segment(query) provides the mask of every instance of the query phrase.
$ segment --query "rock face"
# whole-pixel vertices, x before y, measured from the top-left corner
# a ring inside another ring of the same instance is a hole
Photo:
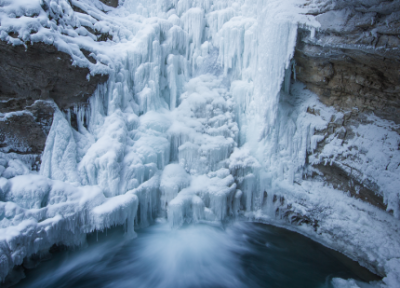
[[[400,124],[400,1],[395,1],[372,0],[370,1],[327,1],[317,9],[311,10],[310,14],[316,15],[317,20],[321,23],[321,28],[316,31],[310,31],[300,28],[295,57],[297,68],[297,79],[307,84],[307,88],[318,94],[325,104],[347,109],[357,107],[360,112],[367,111],[372,111],[378,116]]]
[[[323,103],[345,113],[345,117],[339,121],[332,121],[329,131],[325,131],[325,140],[318,145],[319,150],[329,143],[330,139],[339,139],[344,143],[357,136],[352,133],[352,127],[356,127],[361,123],[366,123],[366,115],[372,112],[381,118],[400,123],[400,1],[369,0],[365,1],[358,0],[350,1],[321,1],[314,7],[310,6],[310,14],[315,15],[321,26],[318,30],[299,29],[298,39],[295,54],[297,80],[304,82],[309,90],[315,92]],[[384,200],[378,191],[379,187],[371,181],[360,181],[363,177],[363,171],[359,171],[350,165],[341,163],[340,159],[336,159],[331,165],[316,165],[315,167],[322,177],[325,181],[357,198],[361,199],[386,210]],[[354,159],[354,163],[358,161],[361,159]]]
[[[334,160],[327,158],[319,164],[313,166],[320,173],[313,173],[313,178],[318,178],[324,182],[330,184],[335,188],[347,192],[349,196],[362,200],[382,209],[386,210],[387,206],[385,203],[384,198],[380,192],[380,187],[373,181],[364,175],[364,173],[354,164],[364,161],[360,156],[365,151],[359,151],[359,154],[353,154],[349,155],[345,153],[339,154]],[[323,135],[325,139],[318,144],[314,153],[317,155],[322,153],[326,145],[331,145],[336,139],[344,145],[348,144],[351,140],[357,137],[356,132],[352,130],[361,123],[366,124],[370,122],[364,113],[358,113],[357,109],[353,109],[351,112],[345,113],[343,118],[333,118],[329,124],[328,128],[315,134]],[[314,114],[319,112],[310,109],[306,112]],[[361,150],[361,147],[353,148]],[[327,164],[323,164],[326,159]]]
[[[73,66],[69,55],[58,51],[54,46],[38,43],[25,47],[21,45],[17,46],[12,46],[4,42],[0,42],[0,98],[1,102],[0,109],[1,113],[22,110],[27,106],[31,105],[37,100],[44,100],[53,99],[60,109],[64,109],[72,106],[78,103],[86,102],[87,98],[91,96],[98,84],[106,81],[107,76],[97,75],[88,79],[89,69]]]
[[[28,44],[26,49],[22,46],[12,46],[0,40],[0,113],[6,113],[0,120],[0,152],[6,153],[13,152],[19,154],[39,154],[43,151],[47,135],[50,128],[55,107],[54,102],[61,109],[67,109],[76,105],[86,103],[88,98],[92,95],[98,84],[106,81],[108,76],[97,75],[88,79],[89,69],[72,66],[70,55],[57,51],[56,47],[40,43]]]
[[[26,110],[8,114],[7,116],[2,119],[0,117],[0,146],[1,152],[8,153],[12,152],[19,154],[39,154],[43,151],[45,144],[47,135],[50,129],[52,122],[52,118],[55,107],[54,103],[48,101],[38,100],[31,105],[24,107]]]
[[[99,0],[106,5],[113,7],[118,7],[119,1],[120,0]]]

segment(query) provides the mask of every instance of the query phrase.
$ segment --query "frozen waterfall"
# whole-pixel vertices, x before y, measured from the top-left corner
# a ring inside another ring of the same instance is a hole
[[[323,138],[313,132],[326,128],[334,112],[333,108],[324,107],[312,93],[303,91],[303,85],[297,82],[291,88],[294,51],[298,26],[319,28],[312,15],[306,15],[303,0],[195,0],[124,0],[117,9],[107,7],[97,0],[41,0],[37,1],[4,1],[1,31],[1,39],[17,45],[29,41],[39,41],[55,45],[58,49],[71,55],[75,65],[89,68],[92,75],[102,73],[110,75],[108,82],[98,86],[88,105],[62,111],[55,107],[54,120],[46,143],[39,175],[28,171],[20,160],[12,160],[15,177],[9,180],[0,177],[0,206],[4,211],[0,224],[2,231],[0,238],[0,281],[4,278],[13,266],[21,264],[24,257],[48,249],[52,244],[83,245],[86,233],[124,224],[127,237],[135,237],[134,227],[146,227],[159,218],[166,218],[172,229],[191,223],[216,223],[237,217],[271,223],[285,217],[292,223],[306,214],[320,220],[319,207],[329,207],[328,221],[317,223],[327,231],[335,229],[337,219],[354,217],[353,205],[359,207],[357,211],[369,211],[366,222],[376,223],[387,217],[367,205],[345,199],[342,193],[319,184],[305,182],[297,185],[307,173],[306,156]],[[328,238],[321,241],[356,258],[374,257],[385,264],[387,253],[376,252],[375,245],[354,233],[362,224],[354,222],[337,226],[350,233],[342,242],[335,243]],[[316,237],[314,230],[317,220],[300,227],[302,233]],[[112,36],[112,41],[96,41],[93,30]],[[7,27],[18,30],[22,38],[13,38],[3,31]],[[305,112],[310,106],[320,110],[317,116]],[[346,251],[348,243],[359,248],[361,252]],[[81,49],[89,51],[93,63],[86,58]],[[71,117],[76,118],[77,128],[71,125]],[[377,233],[371,226],[367,233]]]
[[[179,3],[163,3],[170,9],[158,12],[158,18],[140,18],[141,27],[129,32],[122,44],[120,53],[108,56],[113,66],[108,83],[100,86],[90,100],[90,109],[78,107],[63,117],[61,112],[56,113],[43,156],[40,174],[54,180],[65,181],[75,185],[96,186],[109,198],[121,195],[135,195],[139,201],[136,225],[146,226],[158,216],[165,215],[172,226],[201,221],[219,221],[236,216],[243,210],[249,212],[262,208],[266,179],[259,176],[272,168],[261,164],[266,156],[263,145],[272,145],[267,137],[275,125],[281,88],[285,72],[293,55],[297,32],[298,18],[293,18],[294,4],[291,9],[277,1],[258,1],[257,12],[248,11],[242,12],[236,4],[222,2],[211,5],[206,1]],[[68,117],[72,112],[78,116],[78,132],[69,125]],[[126,0],[119,13],[131,11],[138,3]]]

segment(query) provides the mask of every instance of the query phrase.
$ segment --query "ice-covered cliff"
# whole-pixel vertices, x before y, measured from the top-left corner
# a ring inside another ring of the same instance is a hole
[[[39,173],[30,170],[32,156],[2,152],[0,187],[0,276],[3,281],[10,270],[32,254],[47,250],[54,244],[81,245],[85,240],[85,233],[125,224],[127,237],[135,237],[134,227],[148,226],[158,217],[166,217],[172,229],[187,223],[224,221],[235,218],[270,223],[295,230],[344,253],[385,278],[379,285],[394,287],[400,282],[399,203],[398,187],[400,155],[398,125],[371,115],[366,114],[364,124],[348,122],[353,114],[326,106],[300,83],[294,83],[299,72],[293,59],[299,27],[311,32],[322,28],[315,16],[309,13],[311,3],[300,0],[194,1],[159,0],[155,1],[124,0],[114,9],[97,0],[56,0],[19,1],[3,0],[0,4],[0,39],[12,45],[22,45],[29,51],[33,43],[46,43],[71,56],[73,65],[88,72],[87,81],[108,74],[107,82],[99,84],[87,103],[80,101],[71,109],[51,100],[44,87],[35,103],[44,103],[52,109],[52,124],[47,136]],[[340,181],[344,187],[327,185],[321,170],[339,166],[344,170],[348,169],[358,182]],[[28,108],[22,111],[2,113],[1,126],[14,117],[23,115],[31,121],[38,116]],[[366,182],[376,186],[370,194],[363,191]],[[382,199],[379,205],[371,205],[375,197]],[[15,143],[11,140],[7,142],[11,152]],[[341,137],[350,130],[353,137]]]

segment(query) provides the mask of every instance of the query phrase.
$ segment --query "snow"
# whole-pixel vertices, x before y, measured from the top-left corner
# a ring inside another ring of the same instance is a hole
[[[22,263],[24,257],[47,249],[55,243],[63,243],[67,245],[82,245],[85,241],[85,234],[95,230],[103,230],[112,226],[126,224],[127,237],[135,237],[133,228],[138,202],[136,195],[128,194],[108,199],[104,195],[99,186],[83,186],[77,187],[64,182],[49,179],[40,175],[30,175],[17,176],[8,181],[1,177],[1,189],[5,195],[5,202],[0,202],[1,208],[0,233],[1,267],[1,274],[2,280],[11,268]]]
[[[336,162],[340,159],[340,166],[358,179],[360,183],[367,183],[370,181],[377,184],[379,187],[378,193],[382,195],[386,204],[388,204],[387,211],[393,211],[395,218],[400,218],[399,203],[399,193],[398,188],[400,184],[399,171],[400,156],[398,152],[400,137],[396,131],[400,126],[381,119],[373,115],[369,115],[365,122],[353,128],[353,132],[357,136],[345,142],[332,135],[329,144],[325,146],[322,152],[311,160],[315,164],[323,161]]]
[[[127,237],[135,237],[134,227],[147,227],[158,217],[164,217],[173,229],[189,223],[208,223],[237,218],[270,223],[296,230],[351,257],[378,274],[387,276],[380,285],[398,287],[400,247],[398,230],[399,137],[394,124],[372,116],[367,123],[352,128],[356,136],[345,144],[334,134],[329,135],[324,132],[330,124],[343,118],[344,114],[324,105],[300,83],[290,84],[298,24],[316,29],[319,25],[300,0],[281,1],[275,0],[211,1],[167,0],[152,1],[124,0],[117,9],[108,7],[96,0],[71,0],[11,1],[1,0],[0,5],[0,39],[14,45],[25,45],[30,41],[51,44],[72,57],[74,65],[90,68],[90,75],[109,74],[109,81],[98,86],[86,107],[75,107],[65,113],[57,109],[42,157],[40,172],[29,171],[21,159],[30,162],[30,158],[17,159],[11,155],[0,154],[0,277],[2,281],[13,266],[22,263],[23,258],[48,248],[55,244],[82,245],[88,232],[106,229],[115,225],[125,225]],[[368,180],[376,184],[394,216],[315,180],[302,179],[310,172],[310,164],[333,163],[359,171],[360,184]],[[363,287],[352,280],[334,279],[333,286]],[[77,116],[77,130],[71,127],[71,113]],[[82,52],[82,48],[88,51],[96,63],[91,63]],[[316,226],[294,223],[299,219],[307,219]],[[108,41],[97,41],[99,36],[108,33]],[[87,13],[73,11],[71,4]],[[324,142],[328,143],[319,151],[318,144]]]
[[[22,161],[17,159],[10,159],[7,163],[7,168],[4,168],[3,172],[2,173],[2,177],[9,179],[18,175],[22,175],[29,174],[30,171]],[[4,164],[3,168],[5,166]]]

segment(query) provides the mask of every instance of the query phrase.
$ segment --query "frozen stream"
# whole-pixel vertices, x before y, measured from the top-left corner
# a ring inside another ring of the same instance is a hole
[[[95,233],[89,237],[89,248],[78,252],[64,252],[55,254],[52,260],[43,263],[37,268],[27,272],[27,278],[16,287],[194,287],[308,287],[332,287],[332,278],[336,277],[357,279],[366,281],[377,280],[376,276],[349,259],[296,233],[267,225],[248,223],[236,223],[223,229],[206,225],[193,225],[172,231],[166,224],[159,224],[138,231],[138,238],[121,243],[120,231],[109,231],[108,236],[99,234],[97,243]]]

